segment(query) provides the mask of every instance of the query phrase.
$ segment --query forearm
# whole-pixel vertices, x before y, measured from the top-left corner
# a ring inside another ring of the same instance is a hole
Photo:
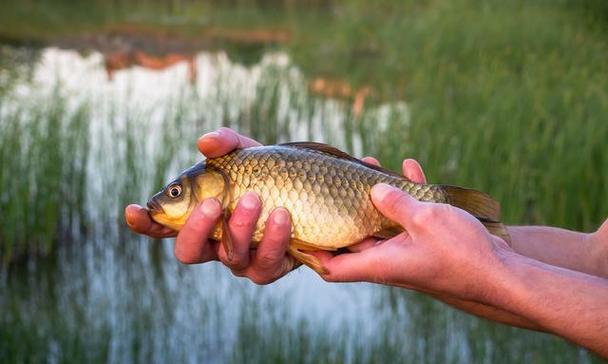
[[[482,318],[517,327],[522,328],[539,331],[545,331],[539,325],[525,318],[508,311],[476,302],[461,300],[450,296],[435,294],[429,294],[433,297],[449,305],[466,312]]]
[[[508,231],[512,239],[512,247],[517,253],[548,264],[599,276],[608,277],[608,265],[604,261],[604,247],[608,245],[593,238],[593,234],[575,232],[563,229],[543,226],[507,226]]]
[[[608,357],[608,280],[606,279],[549,265],[511,252],[505,252],[504,266],[497,268],[498,279],[496,279],[492,288],[493,294],[486,297],[489,305],[509,311],[534,323],[545,330],[554,333],[596,352],[604,357]]]

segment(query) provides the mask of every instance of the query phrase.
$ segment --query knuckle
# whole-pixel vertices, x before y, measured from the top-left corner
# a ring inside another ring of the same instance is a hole
[[[233,129],[226,127],[221,127],[217,129],[218,132],[225,133],[226,135],[230,134],[234,135],[238,135],[237,134]]]
[[[243,269],[244,267],[243,261],[239,256],[235,255],[229,260],[227,257],[224,262],[224,263],[231,268],[236,270]]]
[[[245,277],[246,275],[244,271],[239,269],[233,269],[235,268],[231,269],[232,274],[237,277]]]
[[[452,210],[452,206],[445,204],[425,204],[412,218],[412,220],[416,225],[421,226],[425,226],[432,222],[445,218],[451,214]]]
[[[274,281],[273,279],[270,279],[261,275],[257,274],[253,274],[248,277],[251,281],[257,285],[265,285],[270,283]]]
[[[255,225],[256,221],[255,215],[249,211],[236,211],[233,215],[230,220],[230,224],[232,227],[241,229],[245,228],[249,228]]]
[[[438,218],[449,217],[453,214],[454,210],[454,206],[448,204],[442,203],[434,205],[434,218]]]
[[[256,264],[260,269],[267,270],[273,268],[278,265],[277,263],[281,257],[273,253],[264,253],[266,254],[261,254],[257,257],[256,258]]]
[[[420,226],[424,226],[434,219],[434,217],[436,214],[434,209],[433,206],[427,205],[426,205],[416,212],[412,217],[412,221],[415,225]]]
[[[282,247],[282,249],[286,249],[291,237],[292,230],[290,224],[285,224],[269,223],[267,225],[268,229],[265,229],[263,239],[269,246],[276,247]]]
[[[395,191],[390,191],[386,199],[388,201],[387,205],[388,209],[394,212],[398,212],[407,202],[407,197],[405,196],[405,192]]]

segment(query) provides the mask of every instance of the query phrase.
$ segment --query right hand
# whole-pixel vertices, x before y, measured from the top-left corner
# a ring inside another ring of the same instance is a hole
[[[251,240],[262,206],[259,197],[251,192],[244,195],[239,201],[229,220],[229,228],[234,248],[232,259],[229,259],[221,244],[208,238],[222,215],[221,204],[215,199],[208,199],[203,201],[195,208],[181,231],[177,232],[154,222],[150,217],[146,209],[133,203],[125,208],[125,217],[128,225],[135,232],[157,238],[177,236],[174,249],[176,259],[185,264],[197,264],[215,260],[219,260],[230,269],[234,275],[248,278],[258,284],[268,284],[290,272],[296,266],[293,258],[286,253],[291,233],[291,225],[289,212],[282,208],[275,209],[268,218],[262,240],[256,250],[251,250]],[[214,132],[203,135],[198,141],[198,147],[201,153],[210,158],[222,156],[235,149],[261,145],[257,141],[247,138],[228,128],[221,128]]]

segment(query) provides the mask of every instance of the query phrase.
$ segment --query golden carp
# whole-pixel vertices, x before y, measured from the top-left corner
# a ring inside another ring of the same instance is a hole
[[[265,222],[272,210],[280,206],[290,211],[292,222],[292,233],[288,252],[297,260],[309,266],[321,274],[324,270],[317,258],[305,252],[316,250],[334,250],[354,244],[369,236],[387,238],[398,234],[402,228],[379,213],[371,201],[370,190],[376,183],[385,183],[401,189],[420,201],[447,203],[463,209],[475,216],[494,234],[500,236],[509,242],[509,236],[500,221],[500,204],[485,193],[454,186],[415,183],[387,169],[366,163],[328,145],[309,142],[300,142],[266,146],[254,147],[236,150],[222,157],[207,159],[186,170],[148,201],[149,215],[158,223],[179,231],[196,205],[206,198],[218,198],[225,212],[222,220],[214,230],[212,238],[222,241],[230,257],[232,246],[227,227],[228,216],[235,208],[239,198],[249,190],[259,194],[263,206],[252,240],[254,246],[261,240]]]

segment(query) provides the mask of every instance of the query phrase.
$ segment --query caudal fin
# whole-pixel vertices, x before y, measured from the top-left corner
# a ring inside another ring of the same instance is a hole
[[[510,247],[511,245],[511,238],[504,225],[500,222],[485,222],[482,220],[480,220],[481,222],[486,228],[490,233],[503,239]]]
[[[503,224],[500,221],[500,203],[488,195],[478,191],[455,186],[441,185],[440,187],[444,190],[447,196],[447,202],[452,205],[461,208],[477,218],[487,229],[492,234],[498,236],[505,240],[510,246],[511,238]]]

